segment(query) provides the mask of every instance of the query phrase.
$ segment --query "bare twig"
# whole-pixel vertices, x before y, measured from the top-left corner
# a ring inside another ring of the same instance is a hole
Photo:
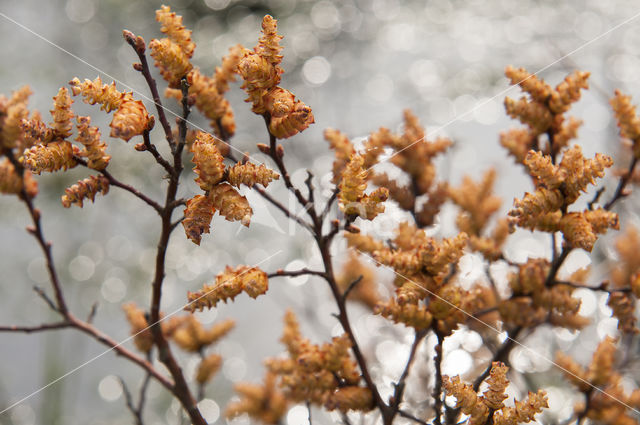
[[[172,150],[174,149],[173,135],[162,104],[155,79],[152,77],[145,53],[146,47],[145,43],[142,37],[136,37],[131,31],[123,30],[123,36],[128,44],[132,46],[140,61],[140,63],[133,67],[142,74],[146,81],[152,95],[156,108],[157,113],[166,138]]]
[[[346,302],[347,299],[351,291],[356,287],[358,283],[362,281],[364,275],[360,275],[359,277],[355,279],[351,282],[350,283],[344,292],[342,296],[343,300]]]
[[[321,271],[312,270],[305,268],[297,270],[292,271],[288,271],[281,269],[279,269],[274,272],[267,274],[268,278],[279,277],[283,276],[286,277],[294,277],[306,275],[314,275],[322,277],[325,277],[326,273]]]
[[[142,146],[146,151],[150,152],[155,159],[157,163],[161,165],[165,169],[170,176],[176,172],[171,165],[158,151],[155,145],[150,140],[149,130],[145,130],[143,133],[143,140],[144,142]]]
[[[130,185],[128,185],[115,178],[107,169],[99,170],[99,171],[109,182],[111,186],[119,187],[129,192],[152,207],[153,207],[159,214],[162,208],[158,203]],[[74,158],[79,164],[88,168],[87,162],[84,159],[74,155]]]
[[[392,409],[393,415],[400,414],[400,406],[403,400],[405,388],[406,388],[406,379],[407,379],[416,356],[418,346],[427,334],[427,331],[417,331],[414,336],[414,340],[411,347],[409,356],[405,365],[404,369],[395,386],[394,393],[390,401],[390,408]],[[391,422],[393,419],[392,415]]]
[[[57,312],[59,310],[58,309],[54,302],[46,293],[43,289],[37,286],[34,286],[33,289],[40,298],[44,300],[44,301],[52,310]]]
[[[174,209],[179,180],[182,169],[182,152],[185,142],[187,129],[186,125],[190,110],[188,102],[188,85],[183,77],[182,84],[182,102],[183,110],[182,119],[178,120],[179,138],[176,144],[172,144],[174,173],[170,176],[164,205],[161,209],[160,214],[162,221],[162,227],[156,255],[155,273],[152,285],[152,294],[150,310],[150,323],[154,324],[151,329],[155,345],[158,347],[158,356],[161,362],[166,366],[174,380],[173,394],[177,397],[194,425],[204,425],[208,424],[197,407],[196,401],[187,383],[181,368],[177,362],[165,337],[159,325],[162,290],[165,274],[165,267],[166,253],[171,233],[173,229],[171,219]]]
[[[62,322],[49,323],[33,326],[20,326],[14,325],[4,326],[0,326],[0,332],[32,333],[52,330],[56,330],[68,328],[73,326],[73,324],[69,322],[65,321],[60,321]]]

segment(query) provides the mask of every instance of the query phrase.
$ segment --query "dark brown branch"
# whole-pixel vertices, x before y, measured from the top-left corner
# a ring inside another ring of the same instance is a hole
[[[293,271],[288,271],[281,269],[279,269],[274,272],[267,274],[268,278],[278,277],[283,276],[289,277],[293,277],[305,275],[314,275],[322,277],[326,276],[326,272],[312,270],[305,268]]]
[[[627,172],[622,175],[617,186],[613,196],[610,201],[605,204],[603,208],[606,210],[610,210],[614,205],[617,201],[623,197],[627,196],[625,189],[630,180],[637,163],[638,159],[634,156],[634,157],[630,164]]]
[[[152,95],[153,100],[155,104],[158,117],[165,134],[165,136],[172,150],[174,149],[174,143],[173,136],[169,122],[167,119],[164,108],[161,101],[155,79],[152,77],[145,53],[146,49],[145,43],[142,37],[136,37],[131,31],[123,30],[123,36],[128,44],[132,46],[140,61],[140,63],[133,67],[142,74],[146,81]]]
[[[347,299],[352,290],[362,281],[364,275],[360,275],[359,277],[350,282],[348,286],[342,295],[343,300],[346,302]]]
[[[320,215],[321,220],[325,219],[329,213],[333,204],[336,200],[339,192],[339,188],[337,186],[333,191],[331,197],[328,199],[322,212]]]
[[[594,196],[591,201],[589,201],[587,205],[589,210],[593,210],[593,206],[598,202],[603,193],[604,193],[606,188],[604,186],[600,188],[599,188],[594,195]]]
[[[420,331],[415,333],[414,340],[411,347],[409,356],[402,373],[395,385],[394,393],[390,402],[390,407],[392,410],[393,414],[400,414],[400,406],[403,400],[405,388],[406,388],[406,379],[407,379],[416,356],[418,346],[427,334],[427,331]]]
[[[289,174],[283,160],[284,151],[281,146],[278,146],[276,137],[269,132],[269,155],[275,163],[282,177],[286,187],[293,193],[299,203],[307,212],[315,224],[317,224],[318,218],[313,206],[310,202],[292,182]],[[270,119],[267,115],[264,115],[265,123],[268,131]]]
[[[27,231],[34,236],[40,246],[45,258],[50,281],[53,289],[56,306],[55,310],[65,316],[68,314],[68,308],[64,298],[62,289],[53,260],[51,243],[47,241],[44,237],[40,217],[41,219],[40,211],[34,207],[33,199],[26,191],[23,186],[20,193],[20,198],[26,205],[32,220],[33,226],[27,228]],[[7,157],[21,177],[23,177],[24,171],[24,167],[16,160],[11,151],[7,151],[6,154]],[[48,301],[43,291],[40,297],[44,296],[45,301]]]
[[[589,412],[591,401],[591,397],[593,390],[592,386],[584,393],[585,397],[585,403],[584,408],[579,414],[577,417],[576,421],[576,425],[582,425],[582,424],[587,417],[588,412]]]
[[[254,184],[253,189],[257,191],[262,197],[273,205],[286,215],[288,218],[293,220],[312,233],[313,232],[312,225],[293,213],[286,207],[281,203],[270,195],[265,189],[258,186]]]
[[[34,286],[33,289],[40,298],[44,300],[44,301],[52,310],[57,312],[59,310],[58,309],[54,302],[46,293],[43,289],[37,286]]]
[[[495,353],[494,356],[487,367],[481,375],[476,378],[473,384],[473,389],[477,392],[479,388],[482,383],[490,374],[493,362],[503,362],[507,363],[507,359],[509,354],[516,344],[516,339],[520,333],[524,328],[520,326],[514,329],[509,335],[506,340]]]
[[[69,312],[68,319],[73,327],[84,333],[89,335],[96,340],[106,346],[117,354],[122,356],[140,366],[162,385],[171,392],[174,393],[174,384],[162,374],[154,368],[150,362],[127,349],[123,346],[122,342],[118,342],[100,331],[92,325],[78,319]]]
[[[171,165],[158,151],[155,145],[150,141],[149,130],[145,130],[143,133],[143,138],[144,142],[142,146],[146,151],[150,152],[155,159],[158,164],[159,164],[171,175],[175,173],[175,171]],[[135,149],[138,149],[137,145]]]
[[[436,425],[442,425],[442,409],[443,405],[442,386],[443,382],[442,375],[443,345],[444,336],[437,330],[437,324],[434,324],[432,328],[437,338],[437,342],[434,348],[435,352],[434,361],[435,371],[433,396],[435,416],[433,423]]]
[[[14,325],[6,326],[0,326],[0,332],[32,333],[44,331],[64,329],[74,326],[70,322],[64,321],[60,321],[62,322],[49,323],[33,326],[18,326]]]
[[[419,424],[424,425],[429,425],[426,421],[422,420],[411,414],[401,409],[399,410],[398,411],[398,415],[405,418],[413,421]]]
[[[179,139],[175,145],[172,144],[174,173],[170,177],[165,200],[164,207],[161,207],[160,214],[162,221],[161,233],[157,248],[155,271],[152,287],[150,314],[151,329],[155,345],[158,347],[158,358],[166,366],[174,380],[173,393],[180,402],[194,425],[208,425],[197,406],[196,401],[187,383],[181,368],[175,358],[159,324],[161,320],[160,313],[162,290],[165,274],[165,267],[166,253],[171,233],[173,229],[171,218],[175,207],[175,203],[179,180],[182,169],[182,151],[186,137],[186,125],[190,110],[187,93],[189,88],[183,78],[182,83],[183,95],[182,99],[183,111],[182,118],[178,121]]]
[[[135,405],[131,393],[128,388],[123,378],[122,377],[118,377],[125,397],[125,401],[127,408],[131,413],[134,419],[136,425],[143,425],[143,421],[142,418],[141,413]]]
[[[119,187],[129,192],[152,207],[153,207],[159,214],[162,208],[158,203],[147,196],[138,190],[131,186],[124,183],[117,179],[106,169],[102,170],[97,170],[106,178],[107,178],[111,186]],[[81,165],[89,168],[86,161],[82,158],[75,156],[74,155],[74,159]]]

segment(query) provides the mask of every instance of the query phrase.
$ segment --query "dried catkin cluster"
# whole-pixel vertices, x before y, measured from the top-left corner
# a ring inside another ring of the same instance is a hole
[[[356,252],[351,250],[348,261],[344,264],[342,272],[337,278],[337,283],[343,293],[353,285],[349,294],[349,299],[353,301],[357,301],[372,309],[376,306],[381,299],[377,289],[376,276],[373,270],[363,264]]]
[[[88,167],[96,170],[102,170],[106,168],[112,156],[106,154],[106,145],[101,139],[100,132],[98,128],[90,125],[91,121],[90,117],[80,116],[77,119],[78,136],[75,140],[84,145],[85,149],[78,154],[88,159],[87,164]]]
[[[277,34],[277,20],[267,14],[262,21],[262,34],[256,47],[252,50],[245,49],[241,60],[238,65],[238,71],[244,82],[242,86],[248,96],[247,102],[253,103],[252,111],[268,119],[270,133],[277,138],[288,138],[306,129],[310,124],[314,123],[314,117],[310,108],[298,99],[289,91],[278,86],[280,82],[283,71],[280,65],[282,59],[280,41],[283,37]]]
[[[484,425],[488,420],[492,423],[502,425],[515,425],[534,421],[536,414],[541,413],[544,408],[548,408],[548,402],[545,391],[540,390],[536,393],[529,392],[526,400],[521,401],[515,400],[514,407],[506,407],[503,402],[508,397],[504,392],[509,383],[506,375],[509,368],[500,362],[493,362],[488,381],[487,379],[488,388],[482,395],[478,395],[472,386],[461,381],[459,376],[452,377],[444,376],[443,381],[446,393],[456,398],[456,408],[460,408],[464,414],[469,416],[467,424],[472,425]]]
[[[186,76],[189,87],[188,91],[189,97],[193,100],[196,107],[209,121],[215,135],[224,139],[233,136],[236,127],[234,114],[229,103],[224,94],[229,88],[229,83],[235,81],[237,68],[244,48],[240,45],[229,48],[229,54],[222,59],[222,65],[216,68],[213,76],[204,75],[199,68],[195,67]],[[164,95],[179,100],[183,99],[181,90],[168,88]],[[228,151],[228,145],[222,143],[217,146],[225,156]]]
[[[624,138],[631,140],[633,147],[633,153],[636,158],[640,158],[640,120],[637,115],[635,106],[631,104],[631,96],[623,95],[619,90],[615,90],[615,96],[609,101],[612,107],[620,130],[620,135]]]
[[[500,198],[492,194],[496,173],[495,169],[489,169],[479,183],[475,183],[469,176],[465,176],[460,187],[456,188],[449,188],[449,198],[462,209],[457,218],[456,223],[459,230],[469,235],[470,248],[481,253],[490,261],[496,261],[502,257],[502,247],[509,233],[508,219],[497,220],[491,236],[483,236],[491,218],[499,209],[501,202]]]
[[[38,192],[38,186],[30,171],[26,170],[22,176],[17,172],[14,166],[7,158],[0,159],[0,193],[7,194],[20,195],[23,189],[24,189],[28,197],[35,197]]]
[[[162,6],[162,9],[156,11],[156,20],[161,23],[161,31],[168,37],[160,39],[152,39],[149,44],[150,53],[155,61],[155,65],[159,70],[163,78],[169,83],[169,87],[174,88],[180,88],[180,79],[184,78],[193,67],[190,61],[195,49],[195,43],[192,42],[190,30],[186,30],[182,23],[182,17],[170,11],[169,6]]]
[[[286,414],[288,406],[288,402],[283,392],[277,388],[277,375],[268,372],[265,376],[264,385],[259,385],[244,383],[239,383],[234,386],[234,390],[241,396],[241,400],[236,402],[232,402],[228,404],[225,414],[227,418],[231,419],[243,414],[247,414],[251,417],[265,424],[270,424],[275,425],[279,424],[282,417]]]
[[[361,152],[357,151],[346,135],[337,130],[329,129],[325,131],[325,138],[335,153],[333,168],[333,182],[342,184],[345,176],[353,179],[345,189],[351,189],[351,197],[362,183],[359,179],[369,180],[376,185],[387,190],[389,197],[403,209],[413,215],[419,227],[424,227],[432,224],[442,205],[447,199],[447,184],[436,182],[436,171],[433,159],[439,154],[444,152],[452,143],[449,139],[441,138],[431,142],[426,139],[425,131],[412,111],[404,110],[404,131],[400,134],[394,134],[384,127],[371,134],[365,142]],[[375,173],[371,168],[378,162],[378,158],[385,150],[392,154],[390,162],[399,168],[410,178],[409,185],[400,185],[385,173]],[[362,165],[354,164],[349,165],[351,160],[358,156],[362,156]],[[368,209],[378,207],[376,203],[368,202]],[[356,210],[367,212],[361,205],[355,204]],[[384,192],[378,192],[378,197],[371,200],[381,199]],[[361,218],[367,215],[360,214]]]
[[[612,316],[618,319],[618,329],[624,333],[629,334],[638,333],[636,311],[637,299],[640,298],[640,235],[635,227],[629,226],[624,234],[618,237],[615,243],[615,248],[618,254],[619,260],[613,264],[611,272],[611,286],[609,289],[609,296],[607,304],[612,310]]]
[[[285,316],[285,327],[281,340],[286,347],[289,357],[284,359],[276,358],[268,359],[266,363],[269,372],[280,376],[280,385],[283,389],[287,398],[294,402],[308,401],[315,404],[322,405],[329,410],[338,410],[345,412],[352,410],[367,411],[373,408],[372,394],[368,388],[359,386],[360,376],[356,363],[350,357],[351,342],[346,334],[333,338],[332,342],[317,346],[301,336],[298,322],[293,312],[288,311]]]
[[[615,369],[616,357],[616,340],[607,336],[598,346],[593,355],[591,363],[586,369],[570,357],[562,352],[556,353],[556,361],[563,370],[566,379],[587,397],[586,403],[577,403],[574,410],[594,422],[609,425],[630,425],[637,424],[637,417],[627,406],[640,410],[640,389],[635,389],[630,392],[626,390],[622,375]]]
[[[564,115],[569,109],[571,105],[579,100],[581,95],[580,90],[588,88],[587,80],[590,74],[586,72],[576,71],[568,76],[553,89],[541,79],[522,68],[516,69],[510,66],[505,69],[506,76],[511,80],[511,84],[518,84],[529,97],[522,97],[517,101],[510,98],[505,98],[505,106],[507,114],[527,125],[528,129],[513,129],[501,135],[501,143],[518,162],[523,162],[528,151],[541,149],[544,154],[555,155],[573,139],[577,136],[577,131],[582,122],[573,118],[566,119]],[[541,147],[539,137],[544,133],[547,137],[547,146]]]
[[[377,304],[373,311],[397,323],[401,323],[419,330],[425,330],[434,325],[444,334],[448,335],[467,318],[464,312],[475,311],[482,299],[477,292],[483,290],[477,287],[470,291],[463,290],[452,278],[452,266],[456,265],[463,253],[469,238],[464,232],[453,238],[439,240],[426,236],[425,231],[405,222],[398,227],[395,239],[390,242],[391,247],[378,243],[365,235],[347,235],[347,241],[351,247],[367,252],[380,264],[393,268],[397,274],[395,281],[396,289],[396,297]]]
[[[21,129],[22,121],[29,119],[28,100],[32,93],[30,87],[25,85],[21,88],[13,92],[11,97],[7,98],[3,95],[0,96],[0,148],[5,149],[11,149],[16,148],[20,151],[30,146]],[[40,114],[33,111],[31,119],[40,121]]]
[[[84,102],[92,105],[97,104],[101,104],[101,109],[108,113],[115,111],[112,120],[110,124],[111,130],[110,136],[128,141],[135,136],[142,135],[145,131],[150,130],[154,122],[153,117],[149,115],[142,101],[133,99],[132,93],[122,92],[118,91],[115,86],[115,81],[111,84],[103,84],[99,76],[93,81],[86,79],[82,83],[77,77],[69,82],[72,88],[72,92],[74,96],[83,95]]]
[[[109,190],[109,180],[103,176],[91,176],[78,182],[65,190],[65,195],[62,196],[62,204],[65,208],[69,208],[73,204],[77,204],[81,209],[83,206],[83,202],[85,199],[89,199],[93,202],[97,194],[100,193],[103,195],[107,194]]]
[[[268,278],[265,272],[256,267],[240,266],[234,269],[227,266],[224,272],[216,276],[215,283],[211,285],[205,284],[198,292],[188,292],[188,299],[189,303],[185,309],[192,312],[199,310],[214,308],[219,301],[227,302],[230,298],[232,300],[243,291],[253,298],[263,294],[268,290]]]
[[[193,154],[194,171],[197,175],[196,181],[205,194],[196,196],[188,201],[184,212],[185,218],[182,223],[188,238],[199,245],[202,233],[209,233],[210,224],[216,210],[229,221],[240,221],[244,226],[249,226],[252,210],[246,198],[231,186],[239,187],[243,185],[250,187],[259,184],[266,186],[273,180],[279,179],[279,175],[262,164],[258,165],[251,163],[238,163],[231,167],[225,167],[224,158],[216,146],[216,142],[213,136],[207,133],[199,132],[191,146],[191,150]]]
[[[566,243],[575,248],[581,248],[590,252],[597,239],[597,234],[605,233],[608,228],[619,229],[618,215],[603,209],[587,209],[581,212],[567,212],[569,208],[587,188],[589,184],[595,184],[595,179],[603,177],[605,169],[613,164],[612,158],[599,153],[592,159],[585,159],[578,144],[565,151],[561,162],[555,166],[551,157],[536,151],[530,151],[523,162],[536,183],[536,191],[514,201],[514,207],[509,213],[514,223],[520,227],[548,232],[562,232]]]
[[[575,287],[569,285],[555,284],[547,288],[546,281],[550,268],[549,261],[542,259],[529,259],[526,263],[518,265],[518,272],[511,273],[508,278],[512,296],[499,304],[498,309],[501,318],[504,322],[512,325],[529,327],[546,322],[570,329],[580,329],[590,323],[587,318],[579,315],[580,299],[571,297]]]
[[[222,357],[217,353],[204,354],[207,350],[211,348],[234,328],[235,324],[234,320],[226,320],[212,325],[209,329],[205,329],[199,321],[192,315],[174,316],[162,321],[160,325],[164,336],[173,340],[175,344],[185,351],[191,353],[197,353],[201,354],[201,360],[196,370],[195,380],[202,385],[210,382],[222,365]],[[151,332],[146,313],[133,303],[128,303],[122,306],[131,329],[131,333],[134,337],[134,343],[137,349],[146,353],[150,351],[154,343],[153,336]]]
[[[350,160],[343,171],[340,181],[339,192],[340,207],[346,216],[361,217],[368,220],[372,220],[379,214],[384,212],[384,207],[383,202],[387,200],[389,192],[387,188],[378,188],[369,194],[365,195],[365,191],[367,187],[368,170],[364,169],[364,159],[362,155],[355,155]]]

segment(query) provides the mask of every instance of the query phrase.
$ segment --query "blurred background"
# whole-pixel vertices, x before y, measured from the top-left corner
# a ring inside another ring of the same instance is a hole
[[[579,140],[587,157],[599,151],[613,155],[625,167],[608,101],[616,87],[640,100],[640,16],[601,37],[603,33],[640,13],[640,1],[487,1],[280,0],[266,1],[184,0],[164,2],[183,17],[197,45],[193,63],[210,75],[231,46],[240,43],[249,48],[257,44],[262,16],[268,13],[277,18],[284,45],[283,86],[313,108],[316,124],[284,143],[294,180],[302,184],[307,167],[315,172],[317,186],[326,199],[331,190],[330,173],[333,157],[321,135],[324,128],[338,128],[356,140],[383,126],[400,131],[403,109],[411,108],[433,136],[448,136],[456,142],[450,152],[438,159],[440,177],[457,186],[465,173],[477,178],[492,165],[499,169],[496,190],[503,198],[503,213],[531,184],[498,144],[499,132],[519,124],[506,117],[502,106],[505,95],[518,98],[520,89],[510,88],[502,70],[509,64],[536,72],[554,86],[575,68],[591,72],[590,89],[571,112],[584,121]],[[125,28],[148,40],[161,35],[154,12],[162,2],[135,0],[1,0],[0,17],[0,92],[7,95],[27,83],[34,91],[29,106],[42,112],[46,122],[56,91],[74,77],[118,81],[118,87],[149,96],[143,78],[130,66],[137,58],[120,34]],[[72,311],[83,317],[98,302],[95,324],[119,341],[130,335],[120,304],[128,300],[147,306],[159,225],[156,213],[128,194],[113,187],[107,198],[65,211],[59,200],[66,187],[88,175],[86,169],[75,169],[62,175],[43,175],[38,178],[41,190],[35,202],[42,211],[45,236],[54,243],[54,255]],[[259,381],[263,373],[262,359],[281,353],[280,337],[284,311],[291,307],[303,321],[303,333],[319,343],[342,331],[331,314],[336,310],[322,281],[305,278],[271,280],[269,293],[256,301],[244,298],[199,316],[205,324],[232,317],[238,323],[234,331],[214,348],[225,357],[223,368],[207,389],[202,408],[210,423],[228,423],[222,415],[235,381]],[[250,230],[215,217],[211,235],[205,235],[200,248],[190,243],[178,227],[171,241],[162,310],[176,311],[186,302],[186,292],[211,281],[226,265],[257,264],[266,271],[320,266],[312,239],[251,193],[247,194],[255,212]],[[123,378],[134,393],[143,377],[139,369],[109,353],[0,416],[0,425],[77,424],[103,425],[132,423],[118,379]],[[13,197],[2,196],[0,206],[0,324],[34,325],[57,319],[31,289],[35,285],[49,289],[43,259],[34,239],[23,230],[29,222],[25,207]],[[104,347],[72,330],[28,335],[0,334],[0,410],[100,353]],[[351,316],[379,381],[389,391],[407,357],[411,335],[403,327],[391,325],[355,306]],[[609,318],[605,300],[587,291],[577,291],[583,299],[582,314],[594,317],[594,324],[579,334],[542,328],[524,342],[547,358],[560,348],[586,362],[602,336],[616,333],[616,321]],[[146,155],[132,150],[134,144],[108,138],[108,116],[76,99],[74,110],[101,127],[112,157],[111,172],[159,200],[166,185],[162,173]],[[518,348],[512,352],[512,365],[529,380],[518,385],[523,390],[532,382],[549,390],[551,402],[548,420],[562,420],[570,416],[575,396],[545,359]],[[257,160],[265,160],[254,144],[268,140],[261,118],[253,115],[236,83],[228,96],[236,113],[238,130],[231,143]],[[489,359],[477,333],[464,329],[448,340],[444,374],[474,372],[478,362]],[[147,424],[180,424],[180,406],[159,385],[151,384],[146,414]],[[508,240],[507,254],[513,261],[550,254],[549,236],[519,231]],[[428,398],[433,339],[422,346],[415,379],[410,382],[415,404]],[[387,238],[402,216],[390,205],[388,215],[363,228]],[[469,283],[482,276],[482,258],[468,254],[461,263],[461,276]],[[447,236],[454,232],[455,208],[446,204],[432,235]],[[591,256],[598,262],[615,259],[610,237],[605,237]],[[307,424],[307,407],[297,405],[286,417],[287,425]],[[587,253],[575,252],[567,263],[566,272],[590,263]],[[629,199],[621,209],[637,223],[637,199]],[[284,202],[296,206],[278,182],[268,189]],[[198,360],[183,356],[187,376],[192,377]],[[196,193],[197,187],[190,177],[182,188],[183,197]],[[593,269],[589,282],[598,282],[608,271],[602,267]],[[317,423],[329,423],[337,418],[317,412]],[[336,244],[337,264],[344,258],[344,243]],[[393,279],[389,271],[377,270],[382,283]],[[207,123],[194,111],[193,123],[206,129]],[[164,147],[161,132],[156,128],[153,140]],[[504,282],[506,266],[493,271]],[[177,112],[175,101],[167,100],[165,105]],[[244,417],[232,423],[250,423]]]

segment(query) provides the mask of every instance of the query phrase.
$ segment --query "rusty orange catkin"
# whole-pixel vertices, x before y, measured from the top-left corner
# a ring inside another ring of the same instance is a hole
[[[186,76],[193,67],[188,57],[183,50],[180,45],[168,38],[154,39],[149,42],[150,55],[155,59],[155,65],[159,70],[163,78],[169,83],[169,87],[174,88],[179,88],[181,79]]]
[[[212,135],[202,132],[198,132],[196,139],[192,145],[191,150],[193,154],[193,161],[195,165],[194,170],[198,177],[196,181],[203,191],[210,191],[222,180],[225,170],[224,159],[216,147],[215,140]]]
[[[74,158],[74,154],[79,153],[79,150],[66,141],[51,142],[47,145],[37,145],[30,148],[23,153],[22,159],[24,166],[37,175],[44,171],[51,172],[75,167],[78,164]]]
[[[256,184],[260,184],[265,187],[273,180],[279,179],[279,174],[268,168],[263,164],[258,165],[248,162],[243,164],[239,162],[230,168],[227,180],[232,185],[238,187],[242,184],[250,187]]]
[[[62,204],[65,208],[69,208],[73,204],[77,204],[81,209],[83,206],[83,200],[89,199],[93,202],[96,195],[100,193],[103,195],[107,194],[109,190],[109,180],[103,176],[91,176],[78,182],[65,190],[65,195],[62,196]]]
[[[196,196],[188,200],[184,212],[185,219],[182,222],[187,237],[197,245],[200,245],[201,237],[203,233],[210,233],[210,225],[215,209],[209,196],[197,195]]]
[[[106,145],[101,139],[100,132],[98,128],[90,125],[91,121],[90,117],[80,116],[77,119],[78,136],[77,136],[76,140],[84,145],[85,150],[79,153],[83,156],[86,156],[88,160],[87,165],[88,167],[99,171],[106,168],[112,156],[106,154]]]
[[[195,45],[191,38],[191,31],[186,29],[182,23],[182,17],[171,11],[169,6],[164,5],[158,10],[156,10],[156,19],[161,25],[161,31],[171,40],[179,46],[188,58],[192,57],[195,49]]]
[[[212,188],[210,192],[210,195],[213,205],[226,220],[231,221],[240,221],[244,226],[248,227],[250,224],[252,214],[252,210],[247,199],[238,192],[230,185],[226,183],[221,183]]]
[[[256,267],[240,266],[234,269],[227,266],[224,272],[216,276],[215,283],[211,285],[205,284],[198,292],[189,292],[188,295],[189,304],[184,309],[191,312],[215,307],[219,301],[227,302],[228,298],[232,300],[243,291],[253,298],[263,294],[268,290],[268,278],[265,272]]]
[[[71,135],[72,125],[71,121],[74,115],[73,111],[71,109],[72,100],[67,89],[63,87],[59,89],[58,94],[53,98],[54,102],[54,109],[50,111],[53,119],[51,126],[57,137],[64,139]]]

